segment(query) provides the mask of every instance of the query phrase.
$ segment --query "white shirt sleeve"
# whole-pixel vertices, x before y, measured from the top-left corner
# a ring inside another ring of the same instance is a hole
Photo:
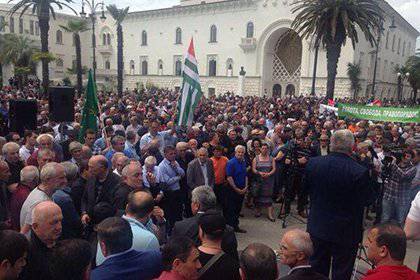
[[[411,207],[409,213],[407,217],[412,220],[416,222],[420,222],[420,192],[418,192],[416,196],[411,205]]]

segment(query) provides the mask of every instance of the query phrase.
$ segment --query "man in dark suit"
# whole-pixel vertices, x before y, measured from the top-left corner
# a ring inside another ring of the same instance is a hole
[[[197,152],[198,158],[195,159],[188,164],[187,175],[187,183],[190,190],[192,190],[199,186],[207,185],[213,187],[215,180],[214,169],[212,161],[208,158],[208,152],[206,148],[200,148]]]
[[[287,276],[281,278],[281,280],[327,280],[328,278],[323,275],[318,273],[313,269],[309,263],[309,259],[313,252],[313,245],[309,234],[299,229],[295,229],[288,231],[284,234],[280,243],[280,262],[285,265],[289,266],[291,269]]]
[[[82,198],[82,223],[86,225],[97,220],[94,216],[94,207],[100,203],[106,203],[112,206],[116,189],[120,182],[120,177],[111,171],[107,159],[101,155],[91,157],[88,163],[89,172],[92,177],[87,180],[85,191]]]
[[[194,216],[175,223],[171,238],[177,238],[175,237],[185,236],[190,238],[194,241],[197,246],[201,245],[198,233],[199,233],[198,220],[201,215],[207,211],[211,209],[215,209],[217,204],[216,199],[214,192],[210,187],[206,186],[199,186],[192,191],[192,204],[191,202],[192,211]],[[224,252],[229,254],[236,259],[238,259],[237,244],[236,236],[232,227],[228,226],[227,225],[225,233],[223,237],[221,246]]]
[[[350,157],[354,143],[353,134],[348,130],[338,130],[332,135],[330,147],[331,153],[326,156],[313,158],[308,162],[305,172],[305,190],[309,192],[311,202],[307,228],[314,246],[314,254],[311,258],[311,264],[316,271],[326,276],[329,275],[332,258],[332,279],[350,279],[356,256],[358,245],[362,239],[363,227],[362,222],[364,207],[368,205],[374,195],[372,185],[370,184],[368,170]]]
[[[109,217],[100,223],[97,228],[99,245],[102,252],[106,259],[102,264],[92,271],[91,276],[91,280],[115,280],[124,279],[128,280],[135,279],[153,279],[158,277],[162,270],[162,265],[161,254],[159,250],[139,251],[131,249],[133,240],[133,234],[129,222],[124,219],[117,217]]]

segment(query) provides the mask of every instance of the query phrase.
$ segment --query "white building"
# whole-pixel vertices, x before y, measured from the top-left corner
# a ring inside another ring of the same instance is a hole
[[[49,41],[50,51],[57,59],[49,64],[50,80],[56,83],[62,83],[63,78],[68,77],[75,81],[75,77],[68,73],[67,69],[72,67],[76,60],[75,47],[73,41],[73,35],[63,30],[59,25],[67,25],[68,20],[74,19],[78,19],[77,17],[65,14],[56,13],[56,20],[51,18],[50,22]],[[37,16],[32,14],[30,9],[20,18],[20,11],[10,16],[10,8],[14,5],[6,4],[0,4],[0,22],[6,22],[6,26],[0,32],[1,34],[12,33],[22,36],[26,36],[34,41],[34,45],[41,48],[40,33]],[[82,62],[84,66],[91,67],[92,63],[91,33],[89,31],[81,34],[82,50]],[[2,69],[3,83],[6,84],[9,77],[13,76],[13,65],[3,65]],[[41,78],[41,66],[39,62],[37,69],[37,76]]]
[[[140,83],[146,84],[151,83],[159,87],[176,88],[181,86],[181,75],[183,59],[192,37],[194,41],[202,88],[205,94],[219,94],[228,91],[250,95],[270,95],[283,96],[287,93],[297,93],[310,94],[314,61],[314,52],[310,41],[301,39],[290,27],[294,16],[290,11],[295,0],[180,0],[180,5],[169,8],[129,13],[123,23],[124,43],[125,87],[130,88],[138,87]],[[393,68],[403,65],[408,57],[415,54],[416,39],[419,35],[418,31],[413,27],[384,0],[381,4],[386,13],[383,33],[378,55],[376,77],[376,97],[396,97],[397,87],[397,76]],[[336,96],[351,95],[350,84],[346,71],[348,62],[359,63],[362,68],[362,90],[358,95],[364,95],[371,92],[376,49],[366,42],[362,34],[354,50],[349,41],[343,48],[339,62],[336,83]],[[97,23],[97,48],[98,82],[105,82],[116,76],[117,58],[116,26],[109,14],[106,21]],[[52,52],[63,57],[64,69],[69,66],[74,58],[70,34],[62,33],[69,38],[64,40],[64,45],[55,44],[58,23],[69,16],[59,15],[57,21],[51,21],[50,42]],[[326,51],[320,50],[318,63],[316,88],[317,94],[326,94]],[[85,32],[83,40],[83,65],[91,66],[92,58],[90,44],[90,32]],[[53,61],[51,68],[52,77],[63,77]],[[246,72],[245,78],[241,84],[238,76],[242,66]],[[411,90],[408,85],[404,87],[404,95],[409,96]],[[389,29],[393,19],[395,20],[396,29]],[[32,16],[26,16],[23,21],[29,21]]]
[[[191,38],[194,38],[195,47],[203,91],[207,94],[220,93],[231,91],[238,93],[238,74],[242,65],[246,72],[244,95],[279,94],[284,95],[286,91],[306,94],[310,93],[312,80],[314,53],[309,41],[301,39],[289,28],[294,16],[291,11],[292,0],[206,0],[181,0],[180,5],[169,8],[130,13],[123,23],[124,39],[125,87],[135,88],[140,82],[144,84],[148,82],[158,86],[173,88],[181,86],[180,68]],[[378,97],[395,96],[397,77],[393,70],[396,66],[404,64],[407,58],[415,53],[415,45],[419,32],[384,1],[382,5],[387,14],[384,25],[385,29],[378,55],[376,92]],[[343,49],[339,63],[336,85],[336,96],[348,95],[350,86],[346,71],[348,62],[361,64],[363,70],[362,77],[363,90],[360,94],[368,93],[372,85],[375,51],[360,35],[361,39],[354,50],[349,42]],[[318,93],[324,94],[326,87],[326,53],[321,49],[319,56],[316,88]],[[112,68],[116,68],[116,49],[112,55],[108,54],[105,59],[110,61]],[[114,30],[112,21],[107,21],[100,27],[104,30]],[[390,31],[391,19],[395,19],[396,29]],[[409,87],[405,87],[406,96],[410,91]]]

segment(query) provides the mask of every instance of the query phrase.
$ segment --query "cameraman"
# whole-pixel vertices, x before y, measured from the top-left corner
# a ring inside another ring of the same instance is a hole
[[[302,188],[303,180],[303,176],[306,164],[311,156],[312,154],[310,149],[307,145],[303,136],[303,130],[297,129],[295,133],[295,139],[291,140],[285,151],[285,153],[283,157],[286,176],[285,177],[285,199],[284,206],[280,214],[280,215],[289,214],[290,212],[291,203],[297,194],[298,199],[297,204],[297,210],[299,215],[303,218],[308,218],[305,209],[308,202],[307,194],[303,192]]]
[[[382,217],[381,222],[384,223],[393,220],[397,221],[401,225],[403,225],[406,216],[411,202],[411,182],[416,174],[416,168],[413,163],[415,153],[411,150],[405,150],[399,163],[397,165],[397,159],[393,156],[389,156],[385,157],[385,161],[389,162],[389,179],[384,182],[384,186],[382,204]]]

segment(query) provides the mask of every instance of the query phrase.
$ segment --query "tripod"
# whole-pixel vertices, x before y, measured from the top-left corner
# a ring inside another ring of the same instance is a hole
[[[287,218],[290,217],[296,220],[302,224],[306,224],[306,221],[299,217],[293,214],[291,214],[291,209],[287,209],[287,212],[286,209],[286,203],[289,203],[288,200],[294,200],[295,196],[296,196],[295,191],[295,190],[292,191],[293,195],[293,198],[290,197],[289,192],[290,191],[285,190],[284,196],[283,200],[280,205],[280,211],[278,217],[282,222],[282,228],[286,228],[287,226]],[[297,175],[292,171],[287,174],[287,175],[289,179],[287,183],[286,188],[288,187],[291,188],[295,188],[294,181],[295,180]],[[308,214],[307,207],[305,210],[306,215]],[[287,207],[290,208],[290,205]],[[299,183],[302,184],[302,182]]]
[[[356,261],[355,266],[353,270],[353,273],[352,280],[357,280],[362,278],[365,274],[363,271],[359,270],[359,267],[361,262],[367,265],[371,268],[373,269],[374,265],[368,260],[367,255],[366,249],[363,243],[359,243],[358,247],[358,251],[356,257]],[[366,213],[368,209],[366,208],[363,214],[363,221],[362,223],[365,227],[366,217],[365,213]]]
[[[353,272],[352,280],[356,280],[360,279],[365,276],[365,273],[360,270],[359,269],[360,263],[362,262],[369,266],[373,269],[374,267],[374,265],[368,260],[367,255],[366,249],[361,242],[358,247],[358,250],[356,258],[356,262]]]

